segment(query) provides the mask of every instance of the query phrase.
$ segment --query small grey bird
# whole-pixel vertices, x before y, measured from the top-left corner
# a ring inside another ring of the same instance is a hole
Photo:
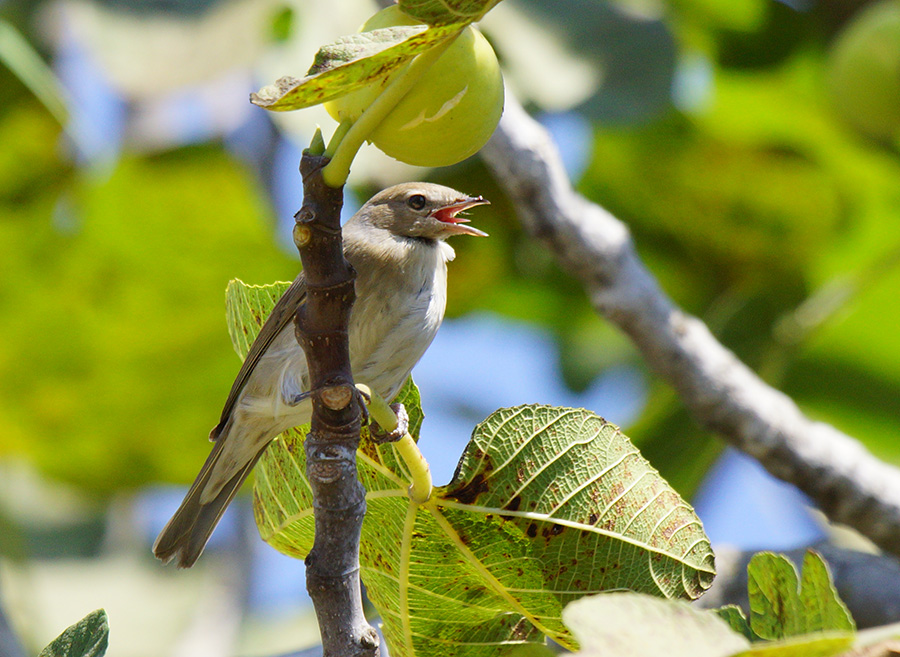
[[[469,225],[459,212],[488,202],[481,197],[471,197],[444,186],[427,183],[405,183],[383,190],[368,201],[343,227],[344,255],[357,271],[355,286],[357,295],[349,325],[350,356],[354,381],[368,385],[388,401],[394,397],[435,336],[444,316],[446,297],[447,263],[456,256],[444,239],[457,234],[487,236]],[[249,351],[228,396],[219,422],[209,435],[216,444],[178,510],[159,535],[153,547],[154,555],[166,562],[176,557],[178,567],[190,567],[198,558],[222,514],[270,442],[281,432],[311,421],[312,403],[302,395],[309,390],[306,358],[294,335],[293,316],[306,298],[305,276],[301,272],[273,309]]]

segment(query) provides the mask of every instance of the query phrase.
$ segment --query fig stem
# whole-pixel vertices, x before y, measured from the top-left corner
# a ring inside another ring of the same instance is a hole
[[[349,174],[350,166],[363,142],[371,135],[416,83],[420,78],[453,42],[460,33],[459,31],[416,56],[398,76],[384,90],[346,131],[342,130],[343,124],[337,129],[328,146],[328,151],[333,151],[333,158],[322,170],[323,180],[329,187],[339,187],[345,184]]]
[[[408,495],[415,504],[422,504],[427,502],[431,497],[433,490],[433,483],[429,465],[427,461],[410,434],[406,432],[398,442],[392,444],[404,462],[409,472],[410,482],[408,489]],[[356,384],[369,398],[367,405],[369,414],[386,432],[393,432],[398,426],[398,419],[392,408],[380,395],[370,388],[362,384]]]
[[[342,141],[353,124],[353,121],[346,121],[341,122],[329,141],[327,148],[325,148],[324,155],[330,159],[334,157],[335,152]]]

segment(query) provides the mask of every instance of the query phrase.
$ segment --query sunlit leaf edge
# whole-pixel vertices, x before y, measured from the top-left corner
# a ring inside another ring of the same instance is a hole
[[[431,25],[442,25],[452,23],[468,24],[479,20],[501,0],[399,0],[398,3],[402,11],[419,20]]]
[[[323,103],[347,94],[387,75],[405,64],[414,56],[453,36],[464,28],[467,23],[454,23],[445,25],[429,27],[397,42],[386,41],[382,49],[346,60],[319,59],[328,56],[319,51],[314,73],[301,79],[287,76],[251,95],[251,102],[265,109],[276,111],[288,111],[301,109]],[[391,34],[398,38],[408,32],[394,28],[374,31],[380,32],[387,36]]]

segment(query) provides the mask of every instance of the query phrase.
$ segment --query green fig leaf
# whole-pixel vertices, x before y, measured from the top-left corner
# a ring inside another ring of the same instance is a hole
[[[753,633],[747,620],[741,608],[732,604],[726,605],[713,611],[729,625],[733,631],[742,635],[751,642],[758,639]]]
[[[361,545],[362,576],[370,599],[381,613],[392,654],[490,655],[501,645],[542,642],[544,634],[572,648],[574,641],[560,620],[563,605],[588,593],[628,587],[664,596],[696,597],[708,586],[713,575],[712,554],[696,516],[643,461],[618,430],[589,412],[543,407],[522,407],[497,412],[478,427],[453,481],[424,505],[415,505],[407,498],[408,475],[391,445],[377,446],[366,440],[358,456],[360,478],[367,491],[367,510]],[[313,541],[312,501],[306,477],[301,435],[292,430],[273,443],[258,466],[254,508],[262,537],[278,549],[301,559],[308,553]]]
[[[451,37],[465,26],[462,22],[435,27],[409,26],[384,28],[342,37],[335,42],[320,49],[306,77],[301,79],[285,77],[251,95],[251,102],[268,110],[279,111],[297,110],[333,100],[382,78],[409,62],[414,56]]]
[[[784,556],[768,552],[762,552],[755,555],[748,566],[748,591],[750,602],[750,621],[753,632],[762,638],[772,640],[803,634],[800,629],[803,625],[801,618],[803,612],[799,595],[799,578],[793,564]]]
[[[452,23],[459,23],[466,24],[480,20],[491,8],[500,2],[500,0],[399,0],[398,4],[403,12],[429,25],[442,25]]]
[[[359,476],[367,491],[367,511],[361,545],[362,576],[370,599],[381,613],[392,654],[493,655],[499,645],[542,642],[544,634],[567,647],[576,646],[561,620],[562,607],[588,593],[628,588],[666,597],[696,598],[709,586],[714,571],[709,543],[695,514],[643,460],[618,429],[586,410],[525,406],[496,412],[476,428],[451,484],[435,490],[432,500],[420,506],[407,499],[408,475],[393,447],[364,441],[358,456]],[[261,536],[280,551],[303,559],[313,545],[312,497],[306,478],[301,434],[291,430],[272,445],[258,464],[254,505]]]
[[[42,651],[38,657],[103,657],[107,651],[109,631],[107,616],[105,610],[101,609],[89,614],[82,620],[68,628]]]
[[[264,285],[249,285],[238,279],[231,280],[226,289],[226,321],[228,332],[235,350],[243,360],[246,356],[261,327],[279,299],[290,286],[290,282],[280,282]]]
[[[805,555],[802,567],[802,574],[800,588],[800,598],[805,614],[805,633],[836,630],[852,632],[856,630],[856,625],[846,605],[840,598],[834,585],[825,560],[815,550],[808,550]]]
[[[315,56],[313,64],[307,72],[308,76],[317,75],[354,61],[375,55],[385,49],[403,42],[411,37],[425,32],[428,28],[422,24],[412,26],[396,26],[372,30],[341,37],[331,44],[321,47]]]
[[[754,633],[762,638],[773,640],[827,631],[855,631],[855,626],[844,604],[838,597],[825,563],[818,554],[810,549],[804,559],[802,580],[798,577],[796,569],[786,557],[768,552],[762,552],[755,555],[748,566],[748,590],[751,610],[750,625]]]
[[[776,641],[755,643],[749,650],[738,653],[732,657],[830,657],[844,653],[854,644],[854,634],[850,632],[821,632],[813,634],[786,638]]]
[[[457,655],[461,657],[496,654],[498,646],[541,644],[545,635],[570,648],[576,644],[560,618],[564,605],[588,593],[627,588],[665,597],[697,598],[710,584],[714,573],[711,547],[693,510],[659,476],[618,429],[589,411],[535,405],[499,410],[477,426],[449,486],[436,489],[430,501],[418,506],[407,497],[410,478],[393,444],[376,445],[364,435],[358,455],[359,476],[368,494],[361,546],[362,575],[370,599],[381,613],[392,654]],[[311,491],[305,474],[304,427],[286,432],[273,442],[256,467],[254,510],[262,538],[284,553],[303,559],[312,547],[314,535]],[[245,353],[286,284],[252,287],[234,280],[227,292],[229,329],[238,352]],[[397,397],[408,409],[414,436],[423,419],[417,390],[410,380]]]

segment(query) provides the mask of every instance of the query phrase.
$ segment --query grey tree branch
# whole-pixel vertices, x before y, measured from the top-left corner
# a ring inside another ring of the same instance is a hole
[[[508,96],[505,113],[495,134],[481,154],[516,206],[524,227],[551,250],[561,264],[581,281],[596,311],[628,335],[652,369],[674,387],[698,423],[758,460],[769,472],[803,490],[831,520],[852,526],[885,550],[900,556],[900,470],[877,459],[856,440],[829,425],[807,419],[790,398],[767,385],[713,337],[703,322],[682,312],[668,298],[636,255],[627,227],[608,212],[577,194],[572,188],[556,148],[546,131]]]

